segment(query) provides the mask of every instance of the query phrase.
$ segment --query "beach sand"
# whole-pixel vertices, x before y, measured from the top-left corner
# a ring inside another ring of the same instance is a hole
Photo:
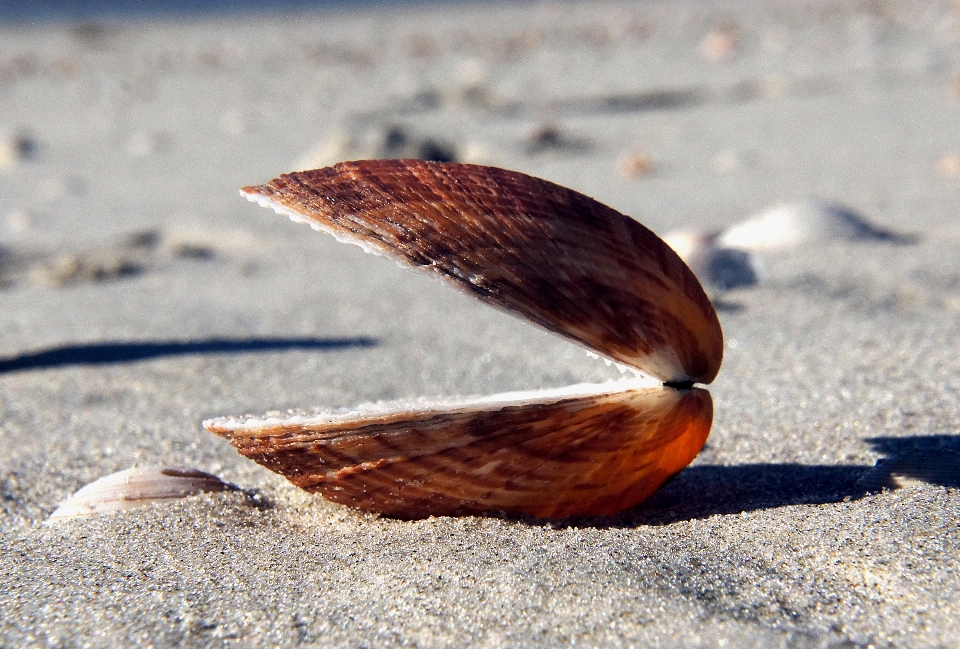
[[[2,25],[0,36],[0,646],[702,646],[958,646],[960,615],[960,268],[960,10],[955,3],[751,2],[667,2],[426,6]],[[718,296],[727,354],[712,391],[716,412],[712,435],[693,465],[646,503],[615,517],[554,522],[496,515],[403,522],[355,511],[300,491],[200,428],[205,417],[436,395],[485,394],[615,378],[618,374],[571,345],[405,269],[243,201],[236,190],[296,168],[373,155],[419,155],[427,150],[537,175],[582,191],[663,233],[682,228],[723,229],[773,205],[817,197],[850,206],[875,224],[915,238],[913,243],[823,240],[755,255],[763,282]],[[67,495],[101,476],[134,466],[180,465],[212,472],[247,491],[207,495],[49,526],[43,522]]]

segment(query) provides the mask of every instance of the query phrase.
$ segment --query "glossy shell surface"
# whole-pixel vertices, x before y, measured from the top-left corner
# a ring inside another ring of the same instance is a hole
[[[264,185],[241,190],[248,198],[363,248],[436,273],[480,299],[580,343],[602,355],[664,381],[709,383],[718,373],[722,357],[722,334],[716,313],[696,277],[673,250],[642,224],[576,191],[520,173],[491,167],[410,160],[384,160],[343,163],[331,168],[287,174]]]
[[[709,393],[692,385],[712,381],[722,362],[723,339],[716,313],[695,276],[671,248],[641,224],[577,192],[524,174],[489,167],[408,160],[346,162],[331,168],[288,174],[261,186],[241,190],[251,200],[371,252],[436,273],[474,297],[584,345],[593,352],[638,370],[638,377],[610,383],[469,399],[381,404],[309,416],[290,413],[259,417],[226,417],[203,422],[207,429],[230,440],[240,453],[335,502],[404,519],[501,511],[549,518],[613,514],[641,502],[692,461],[706,441],[714,411]]]
[[[712,419],[712,402],[708,392],[701,389],[679,390],[662,387],[625,387],[625,381],[616,388],[578,394],[490,398],[462,404],[437,407],[383,407],[381,411],[275,420],[220,419],[205,423],[209,430],[229,438],[240,453],[283,475],[299,487],[322,494],[329,500],[402,518],[467,514],[495,510],[549,517],[614,514],[643,500],[695,458],[708,436]]]

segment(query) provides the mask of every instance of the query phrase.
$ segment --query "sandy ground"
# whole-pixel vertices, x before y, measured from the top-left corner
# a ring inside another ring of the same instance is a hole
[[[960,434],[960,8],[956,4],[816,2],[799,3],[601,3],[428,7],[174,20],[5,25],[0,35],[0,645],[111,646],[311,645],[376,646],[957,646],[960,635]],[[849,205],[878,225],[917,237],[914,245],[826,240],[762,255],[763,284],[724,294],[719,303],[727,348],[723,371],[711,388],[717,413],[708,445],[691,467],[648,502],[615,518],[551,522],[491,516],[400,522],[353,511],[299,491],[200,428],[211,416],[429,395],[482,394],[610,378],[617,374],[574,347],[472,301],[432,280],[295,225],[238,197],[237,189],[300,166],[373,155],[421,155],[427,150],[540,175],[589,194],[663,232],[682,227],[723,228],[773,204],[815,196]],[[116,470],[160,463],[212,471],[254,495],[216,494],[53,526],[42,524],[58,503],[82,485]],[[860,479],[881,459],[902,467],[903,488],[882,490]]]

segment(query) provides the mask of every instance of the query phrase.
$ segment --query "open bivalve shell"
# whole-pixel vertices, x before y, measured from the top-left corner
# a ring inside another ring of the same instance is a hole
[[[230,440],[240,453],[287,477],[296,485],[340,503],[401,518],[502,511],[548,517],[613,514],[642,501],[693,460],[706,440],[713,419],[710,393],[693,385],[712,381],[721,365],[723,344],[718,317],[695,276],[671,248],[641,224],[578,192],[523,174],[490,167],[411,160],[345,162],[330,168],[287,174],[262,186],[243,188],[243,196],[363,249],[437,274],[474,297],[581,344],[593,352],[634,369],[637,376],[618,382],[459,400],[385,404],[309,416],[220,418],[203,422],[207,429]]]
[[[205,492],[215,492],[237,489],[231,485],[220,480],[217,476],[197,470],[179,467],[141,467],[120,471],[103,477],[83,487],[68,498],[51,514],[47,521],[49,523],[139,507],[155,502],[162,502],[181,498]]]

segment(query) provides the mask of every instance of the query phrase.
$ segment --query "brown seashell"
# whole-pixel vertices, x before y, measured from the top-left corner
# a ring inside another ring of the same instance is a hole
[[[217,476],[197,470],[177,467],[142,467],[120,471],[101,478],[80,489],[63,502],[48,518],[47,523],[139,507],[155,502],[167,501],[205,492],[214,492],[236,489],[236,487],[223,482]]]
[[[499,510],[545,517],[614,514],[645,499],[695,457],[707,439],[712,419],[712,401],[707,390],[657,387],[635,387],[625,380],[619,390],[606,386],[577,386],[594,390],[503,395],[457,404],[416,408],[386,405],[380,410],[277,419],[223,419],[205,422],[207,429],[230,439],[240,453],[283,475],[298,486],[336,502],[401,518],[421,518],[435,514],[454,515]]]
[[[639,223],[577,192],[515,172],[480,166],[407,160],[346,162],[330,168],[284,175],[263,186],[243,188],[246,197],[363,249],[435,272],[473,296],[573,340],[647,375],[615,383],[422,404],[395,403],[315,416],[224,418],[203,422],[207,429],[229,439],[244,455],[331,500],[403,519],[498,510],[547,517],[612,514],[640,502],[696,457],[713,422],[710,394],[691,385],[712,380],[720,368],[723,345],[718,318],[699,282],[673,250]]]
[[[716,377],[722,357],[722,335],[717,316],[696,277],[671,248],[641,224],[578,192],[527,175],[492,167],[411,160],[379,160],[338,164],[334,167],[284,175],[260,187],[245,187],[241,192],[251,200],[366,250],[432,271],[476,297],[666,382],[710,382]]]

